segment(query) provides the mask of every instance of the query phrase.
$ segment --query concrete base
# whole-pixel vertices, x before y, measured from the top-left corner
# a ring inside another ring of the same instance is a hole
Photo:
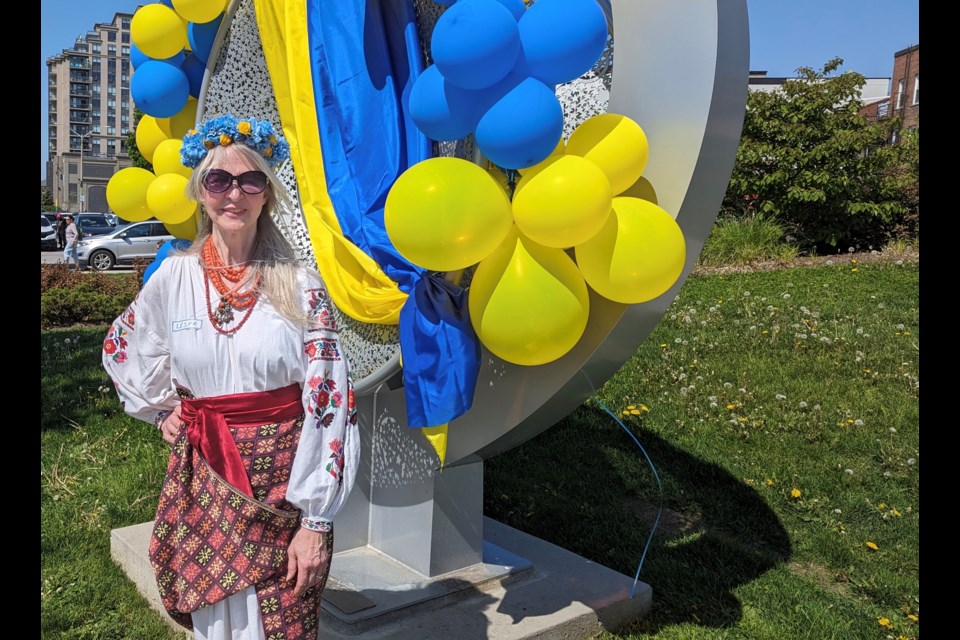
[[[518,640],[526,639],[583,639],[643,617],[651,607],[652,589],[640,581],[631,600],[632,579],[544,541],[484,517],[483,563],[429,579],[370,548],[355,549],[335,554],[324,598],[320,636],[321,640],[435,638]],[[111,554],[151,604],[177,629],[183,630],[164,614],[147,556],[151,522],[111,531]]]

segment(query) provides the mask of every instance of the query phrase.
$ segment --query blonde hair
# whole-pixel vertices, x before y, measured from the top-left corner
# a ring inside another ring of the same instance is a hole
[[[256,168],[267,176],[266,200],[258,220],[252,260],[247,275],[246,286],[260,278],[260,292],[282,316],[299,326],[307,323],[306,312],[302,306],[298,275],[307,268],[298,260],[292,247],[279,230],[272,216],[282,214],[282,207],[292,209],[290,196],[265,159],[255,150],[242,144],[233,144],[228,147],[218,146],[211,149],[194,170],[187,183],[186,195],[202,204],[204,194],[203,179],[212,167],[229,149],[233,149],[247,158]],[[205,243],[212,233],[212,221],[200,205],[202,212],[200,226],[195,240],[183,253],[199,256]]]

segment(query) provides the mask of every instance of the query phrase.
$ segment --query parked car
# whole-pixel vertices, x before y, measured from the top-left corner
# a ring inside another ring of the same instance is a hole
[[[57,250],[57,245],[55,227],[45,215],[41,214],[41,227],[40,238],[41,250]]]
[[[102,271],[111,269],[116,265],[129,265],[139,259],[149,262],[155,258],[160,247],[166,242],[175,238],[166,229],[162,222],[153,220],[129,224],[103,236],[86,237],[78,243],[78,257],[80,266]]]
[[[46,218],[55,228],[57,223],[57,216],[61,214],[54,212],[41,212],[41,216]]]
[[[74,213],[73,215],[75,223],[82,227],[84,237],[105,235],[113,232],[118,228],[115,224],[111,224],[105,213]]]

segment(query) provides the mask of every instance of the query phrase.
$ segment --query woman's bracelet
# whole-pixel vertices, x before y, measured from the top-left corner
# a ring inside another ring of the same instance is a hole
[[[301,525],[302,527],[311,531],[326,533],[333,531],[333,523],[328,521],[320,520],[313,520],[306,517],[301,518]]]
[[[162,410],[157,413],[154,419],[154,424],[159,431],[162,427],[163,422],[166,418],[171,412],[170,410]]]

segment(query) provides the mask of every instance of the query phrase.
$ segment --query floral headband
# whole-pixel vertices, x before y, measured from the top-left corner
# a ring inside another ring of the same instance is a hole
[[[234,143],[241,143],[255,150],[263,156],[272,168],[289,157],[289,145],[283,137],[277,135],[272,124],[265,120],[258,120],[253,118],[239,119],[231,115],[223,115],[209,120],[190,130],[183,139],[180,154],[182,165],[195,169],[211,149],[217,146],[227,146]]]

